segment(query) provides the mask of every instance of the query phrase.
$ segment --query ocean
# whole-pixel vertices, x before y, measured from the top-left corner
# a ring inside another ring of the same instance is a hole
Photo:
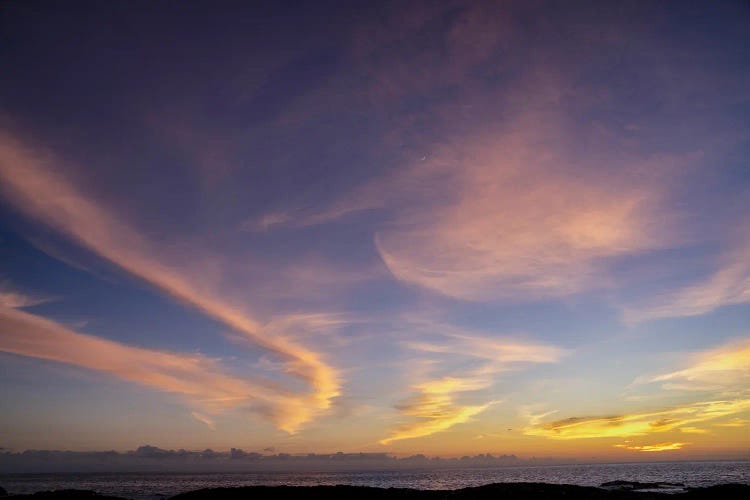
[[[115,474],[97,473],[75,474],[0,474],[0,486],[14,494],[69,488],[94,490],[100,493],[138,500],[154,500],[201,488],[261,485],[296,485],[300,486],[345,484],[362,486],[430,489],[453,489],[499,482],[538,482],[598,486],[605,482],[616,480],[681,483],[688,487],[695,487],[726,483],[750,484],[750,461],[734,461],[730,462],[687,462],[528,466],[454,469],[326,472],[264,472],[220,473],[119,473]]]

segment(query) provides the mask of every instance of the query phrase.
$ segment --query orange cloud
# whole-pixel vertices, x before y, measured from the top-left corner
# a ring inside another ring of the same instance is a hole
[[[657,452],[674,450],[678,450],[692,443],[674,442],[675,443],[667,442],[651,445],[647,445],[639,446],[627,444],[622,444],[614,445],[614,447],[637,451],[642,452]]]
[[[158,259],[158,250],[137,231],[87,198],[66,179],[59,174],[59,169],[48,159],[25,147],[6,134],[0,134],[0,189],[19,210],[50,225],[104,258],[241,333],[248,339],[278,355],[286,364],[287,372],[307,381],[312,388],[311,392],[300,397],[296,404],[288,407],[289,412],[275,416],[277,427],[293,433],[317,414],[330,408],[332,400],[340,394],[340,383],[338,371],[325,362],[320,354],[283,336],[267,334],[259,321],[206,287],[200,276],[192,276],[190,266],[179,269]]]
[[[140,348],[72,331],[52,321],[15,309],[0,306],[0,351],[70,364],[109,374],[117,378],[181,396],[192,406],[206,412],[214,413],[254,402],[259,402],[268,406],[273,412],[284,413],[294,401],[293,395],[284,393],[270,384],[245,380],[225,373],[216,361],[201,355]]]
[[[557,439],[573,439],[639,436],[668,431],[685,427],[692,429],[695,424],[728,416],[750,410],[750,399],[738,399],[734,400],[699,402],[679,407],[651,412],[629,414],[600,417],[575,417],[543,423],[535,421],[524,430],[525,434]]]

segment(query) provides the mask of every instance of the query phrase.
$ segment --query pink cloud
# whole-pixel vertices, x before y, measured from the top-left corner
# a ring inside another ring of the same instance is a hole
[[[378,233],[376,241],[381,257],[396,278],[453,297],[471,300],[509,299],[514,300],[559,297],[610,286],[611,278],[607,266],[616,258],[651,251],[672,244],[674,235],[667,229],[668,215],[659,212],[663,186],[657,173],[644,175],[644,169],[669,170],[676,160],[669,158],[642,160],[615,158],[610,166],[593,165],[569,151],[565,145],[564,122],[552,126],[545,122],[545,115],[523,114],[519,124],[493,134],[488,133],[446,146],[432,156],[432,160],[412,167],[405,176],[410,182],[400,184],[425,186],[411,192],[414,198],[395,214],[393,224]]]
[[[206,284],[205,276],[195,275],[195,260],[188,259],[189,266],[180,267],[173,263],[177,259],[159,259],[163,252],[128,224],[93,201],[62,175],[51,158],[45,157],[3,133],[0,137],[0,178],[3,192],[18,209],[27,215],[43,221],[97,254],[172,296],[214,318],[243,335],[249,340],[279,356],[286,363],[287,372],[308,382],[311,388],[310,393],[301,396],[287,414],[276,416],[276,423],[281,428],[293,432],[316,415],[330,408],[332,399],[340,394],[339,373],[324,360],[321,354],[283,336],[270,334],[264,330],[263,324]]]
[[[117,378],[181,396],[192,406],[213,413],[260,401],[281,412],[293,395],[285,395],[270,383],[252,382],[226,373],[217,361],[199,354],[188,354],[169,351],[140,348],[76,332],[47,319],[15,309],[0,306],[0,351],[69,364],[109,374]]]

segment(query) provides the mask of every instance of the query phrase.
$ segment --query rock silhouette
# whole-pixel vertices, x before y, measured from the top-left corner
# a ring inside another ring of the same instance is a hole
[[[750,485],[738,484],[729,484],[700,488],[688,488],[682,493],[667,493],[655,491],[639,491],[639,486],[653,483],[637,483],[638,488],[609,488],[539,483],[498,483],[482,486],[451,490],[424,490],[397,488],[381,488],[354,486],[260,486],[202,489],[172,496],[170,500],[346,500],[354,499],[361,500],[744,500],[750,497]],[[39,500],[124,500],[117,497],[105,496],[89,490],[59,490],[39,492],[28,495],[13,495],[8,498]],[[625,481],[621,481],[609,486],[636,484]],[[653,486],[642,486],[650,490]]]

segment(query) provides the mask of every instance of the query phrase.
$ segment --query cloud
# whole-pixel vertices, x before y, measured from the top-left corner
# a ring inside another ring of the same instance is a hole
[[[427,436],[446,430],[458,424],[466,423],[473,417],[484,411],[497,401],[492,401],[481,405],[471,406],[457,405],[449,395],[436,395],[432,394],[416,398],[397,407],[405,416],[414,417],[416,421],[402,425],[393,430],[389,436],[381,440],[380,444],[386,445],[398,440],[409,439]]]
[[[11,308],[24,308],[31,307],[52,301],[53,298],[35,295],[31,295],[14,289],[7,283],[0,283],[0,306]]]
[[[558,131],[546,131],[539,115],[527,124],[470,139],[434,155],[430,162],[413,167],[408,175],[430,187],[414,193],[415,201],[396,214],[390,227],[377,233],[376,244],[381,257],[396,278],[452,297],[469,300],[517,300],[559,297],[608,286],[607,265],[612,259],[662,248],[671,238],[662,215],[656,215],[661,186],[637,178],[644,164],[622,165],[621,171],[638,174],[630,178],[620,172],[618,179],[608,176],[606,168],[591,168],[559,145],[563,139]],[[665,157],[650,160],[657,171],[675,160]]]
[[[750,385],[750,339],[743,339],[696,354],[692,356],[692,364],[688,368],[656,376],[649,379],[650,382],[662,382],[665,389],[712,391],[730,391],[735,390],[746,391]]]
[[[507,121],[499,125],[494,117],[485,129],[452,136],[431,147],[429,157],[406,164],[403,168],[368,183],[314,214],[304,214],[287,219],[289,226],[326,223],[354,212],[377,209],[384,222],[375,235],[375,245],[382,260],[395,278],[453,298],[476,301],[508,300],[513,301],[558,298],[595,289],[611,287],[614,279],[612,269],[619,259],[673,246],[681,237],[674,229],[675,214],[665,209],[667,196],[666,174],[697,158],[689,153],[679,156],[612,153],[603,145],[607,141],[617,150],[617,140],[601,136],[602,145],[580,144],[582,137],[597,136],[596,131],[589,130],[558,113],[562,90],[553,91],[555,84],[542,78],[542,83],[532,83],[539,94],[523,97],[529,106],[521,111],[508,97]],[[576,151],[578,147],[588,150],[585,156]]]
[[[504,337],[496,338],[463,332],[459,333],[445,333],[444,337],[426,341],[408,341],[403,344],[412,349],[428,353],[455,355],[463,356],[491,361],[491,365],[499,370],[505,370],[510,369],[514,363],[552,363],[557,362],[569,352],[564,349],[550,344],[527,342],[516,339]]]
[[[750,427],[750,420],[737,417],[724,422],[713,424],[717,427],[740,428],[745,428]]]
[[[396,279],[453,298],[479,301],[552,299],[613,287],[634,277],[620,275],[618,265],[627,259],[682,244],[691,228],[675,227],[676,211],[686,216],[686,200],[670,203],[688,169],[680,168],[727,149],[737,132],[725,113],[744,98],[745,76],[729,72],[701,48],[688,59],[674,57],[680,51],[649,22],[643,24],[640,50],[633,47],[631,34],[614,15],[596,13],[598,30],[578,33],[563,47],[518,29],[520,18],[550,15],[538,6],[474,4],[454,7],[447,17],[441,7],[400,9],[397,16],[383,15],[355,45],[356,59],[368,69],[375,92],[409,110],[396,108],[389,116],[403,114],[404,125],[393,125],[386,141],[410,152],[397,159],[397,167],[311,214],[304,210],[283,212],[281,225],[296,227],[329,222],[356,212],[375,210],[382,221],[375,240],[380,256]],[[695,311],[711,307],[717,292],[729,301],[746,300],[746,292],[735,293],[737,282],[750,274],[727,272],[713,290],[675,302]],[[604,54],[619,53],[634,76],[627,89],[613,84]],[[603,77],[595,82],[579,75],[598,73]],[[421,105],[404,106],[411,93]],[[653,271],[652,263],[640,261],[646,274]],[[650,95],[649,99],[633,99],[633,95]],[[276,220],[277,212],[268,213],[269,220]],[[702,71],[707,63],[716,71]]]
[[[385,179],[378,179],[356,189],[351,193],[335,201],[329,206],[321,209],[309,210],[300,209],[296,210],[267,212],[256,217],[252,217],[240,224],[240,230],[250,232],[264,232],[282,228],[302,228],[320,225],[340,220],[350,215],[369,210],[383,209],[398,193],[394,193],[389,185],[393,180],[392,176]]]
[[[330,312],[309,312],[307,313],[290,313],[273,316],[264,327],[264,331],[271,335],[285,336],[291,339],[300,341],[311,340],[317,345],[325,344],[334,347],[344,347],[350,340],[340,334],[342,329],[354,325],[362,325],[366,320],[353,314]]]
[[[388,437],[380,441],[382,445],[399,440],[423,437],[447,430],[456,425],[467,422],[500,401],[494,399],[478,404],[463,404],[458,401],[460,394],[484,390],[492,386],[498,373],[518,368],[520,363],[543,363],[556,362],[565,354],[564,350],[545,344],[520,341],[516,339],[483,337],[476,332],[463,331],[444,323],[440,324],[413,317],[406,323],[418,333],[422,330],[431,331],[432,341],[421,341],[405,342],[404,345],[418,351],[450,358],[459,357],[475,365],[474,369],[462,371],[458,374],[441,376],[414,384],[411,388],[418,394],[395,406],[401,416],[409,420],[392,429]]]
[[[132,274],[241,333],[249,340],[279,356],[286,364],[288,373],[307,381],[312,389],[310,393],[300,396],[296,403],[288,406],[286,413],[273,416],[278,427],[289,432],[294,432],[316,415],[329,409],[333,398],[340,396],[340,384],[338,371],[324,361],[320,354],[281,335],[270,335],[264,331],[263,324],[210,288],[201,276],[191,275],[191,264],[180,269],[174,263],[176,259],[159,259],[160,251],[133,228],[82,194],[70,181],[59,174],[60,168],[51,160],[23,145],[6,133],[0,133],[0,190],[24,214],[40,220],[60,231],[75,241]]]
[[[680,428],[680,432],[684,433],[693,434],[707,434],[711,431],[702,428],[685,426]]]
[[[673,317],[688,317],[706,314],[726,306],[746,303],[750,302],[750,261],[748,257],[750,253],[750,236],[739,242],[734,243],[732,248],[724,253],[717,262],[717,270],[706,280],[661,295],[639,307],[629,307],[625,309],[624,316],[627,321],[636,322]]]
[[[747,387],[750,382],[750,341],[743,338],[712,349],[691,355],[687,368],[655,376],[641,377],[635,381],[635,385],[647,383],[662,383],[662,388],[667,390],[700,391],[710,392],[714,398],[718,396],[728,399],[695,402],[676,407],[648,412],[591,417],[573,417],[545,423],[541,422],[549,413],[530,419],[525,434],[537,435],[555,439],[568,439],[640,436],[675,430],[689,434],[706,434],[710,431],[703,426],[694,425],[716,420],[720,420],[713,426],[732,426],[732,422],[744,422],[738,417],[721,423],[722,419],[750,410]]]
[[[203,414],[196,412],[192,412],[191,415],[198,421],[205,424],[210,430],[216,430],[215,421],[211,418]]]
[[[698,402],[673,408],[649,412],[595,417],[573,417],[544,423],[534,422],[524,429],[524,434],[564,440],[571,439],[621,437],[641,436],[688,427],[692,429],[695,424],[717,419],[750,410],[750,399],[738,399],[733,400]]]
[[[620,444],[614,445],[614,447],[637,451],[642,452],[657,452],[674,450],[678,450],[692,443],[676,442],[667,442],[651,445],[644,445],[640,446],[627,444]]]
[[[284,225],[292,219],[289,214],[282,212],[272,212],[270,213],[264,214],[260,217],[256,219],[250,219],[241,224],[240,230],[254,232],[263,232],[267,231],[274,226],[279,226]]]
[[[197,354],[187,354],[169,351],[146,349],[74,332],[50,320],[15,309],[0,306],[0,351],[69,364],[105,373],[123,380],[181,396],[189,405],[204,412],[214,413],[259,402],[280,413],[288,411],[287,406],[295,404],[294,396],[285,394],[269,383],[253,382],[233,376],[225,372],[216,360]]]
[[[440,379],[432,380],[413,386],[420,394],[396,406],[403,416],[415,419],[394,429],[388,437],[380,441],[380,444],[386,445],[398,440],[409,439],[427,436],[446,430],[458,424],[466,422],[499,401],[492,401],[479,405],[470,406],[457,404],[453,398],[456,393],[479,390],[487,387],[488,381],[481,378],[470,378],[444,377]]]
[[[411,152],[398,158],[396,167],[314,211],[272,211],[249,222],[249,227],[297,227],[330,222],[359,211],[376,210],[380,223],[374,240],[380,257],[396,279],[450,297],[473,301],[555,299],[593,290],[607,289],[633,277],[619,275],[618,265],[627,259],[681,244],[688,230],[674,227],[679,205],[669,203],[687,169],[680,168],[704,158],[732,129],[723,120],[716,130],[707,125],[718,120],[689,120],[696,113],[685,105],[691,95],[702,95],[701,115],[720,116],[737,99],[742,80],[717,67],[710,77],[701,76],[704,61],[713,64],[702,51],[689,60],[674,58],[675,48],[647,23],[642,28],[652,50],[634,50],[631,37],[618,18],[597,12],[599,30],[577,34],[567,47],[549,46],[545,36],[532,40],[517,25],[520,18],[549,15],[537,6],[473,4],[451,7],[447,17],[443,7],[421,6],[387,14],[363,31],[354,48],[355,58],[372,76],[373,92],[395,103],[415,94],[422,105],[394,110],[389,116],[403,114],[404,125],[392,125],[385,143]],[[634,83],[662,103],[657,112],[607,80],[585,83],[578,75],[611,72],[596,54],[620,53],[639,77]],[[502,73],[502,79],[487,73],[489,66]],[[683,133],[669,136],[676,125]],[[728,89],[718,98],[715,88]],[[580,50],[593,57],[581,59]],[[691,78],[674,79],[682,73]]]

